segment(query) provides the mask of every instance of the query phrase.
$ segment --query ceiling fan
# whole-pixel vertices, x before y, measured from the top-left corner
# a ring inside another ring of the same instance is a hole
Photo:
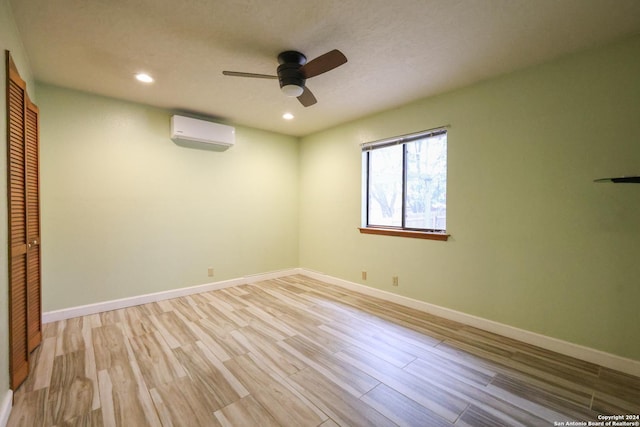
[[[230,71],[223,71],[223,75],[230,76],[269,79],[278,79],[282,92],[287,96],[296,97],[305,108],[315,104],[317,101],[314,95],[305,85],[306,80],[331,70],[347,62],[347,59],[343,53],[336,49],[334,49],[308,62],[305,55],[296,51],[284,51],[278,55],[278,62],[277,75],[272,75]]]

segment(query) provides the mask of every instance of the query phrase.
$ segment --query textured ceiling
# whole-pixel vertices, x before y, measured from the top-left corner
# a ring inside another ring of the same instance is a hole
[[[562,55],[640,33],[640,0],[201,0],[9,0],[36,79],[42,82],[165,108],[201,114],[225,121],[300,136],[418,99],[552,59]],[[309,108],[302,107],[295,98],[287,98],[280,92],[277,81],[222,76],[222,69],[275,75],[277,53],[286,50],[299,50],[311,59],[337,47],[350,60],[346,65],[306,81],[319,103]],[[139,84],[132,75],[145,70],[157,79],[152,85]],[[296,116],[293,121],[284,121],[280,116],[287,110]]]

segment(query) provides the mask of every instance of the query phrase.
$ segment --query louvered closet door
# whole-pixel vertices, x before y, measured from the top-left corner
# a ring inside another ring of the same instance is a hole
[[[39,111],[36,105],[32,104],[27,96],[25,115],[25,132],[26,186],[27,256],[27,314],[28,352],[33,351],[41,342],[41,297],[40,228],[39,185],[39,133],[38,119]]]
[[[38,166],[38,108],[28,100],[25,82],[21,79],[7,52],[7,113],[8,141],[7,148],[8,182],[9,236],[9,294],[10,358],[11,386],[14,390],[24,381],[29,371],[29,353],[41,342],[40,261],[39,187]]]
[[[14,389],[24,381],[29,371],[29,356],[27,332],[27,244],[26,221],[26,200],[25,196],[26,180],[26,167],[24,145],[25,127],[24,114],[26,99],[26,85],[9,65],[8,74],[8,153],[8,194],[9,210],[10,290],[10,341],[11,353],[10,358],[11,384]]]

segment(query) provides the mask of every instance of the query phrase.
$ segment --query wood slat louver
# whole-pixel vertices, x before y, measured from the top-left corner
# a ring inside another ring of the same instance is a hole
[[[27,263],[28,315],[27,321],[28,333],[28,346],[29,352],[33,351],[41,341],[41,319],[40,252],[40,219],[39,196],[39,132],[38,121],[39,109],[27,98],[25,121],[25,140],[26,176],[27,242],[31,242],[31,246],[27,252]]]
[[[39,136],[37,107],[29,101],[26,89],[26,83],[21,79],[8,51],[6,55],[7,73],[6,91],[7,115],[7,143],[9,246],[9,316],[10,376],[11,388],[15,390],[26,378],[29,372],[30,353],[41,341],[40,233],[39,206],[39,163],[38,154]]]
[[[26,214],[25,191],[24,124],[24,113],[26,90],[26,85],[11,66],[11,61],[8,56],[7,108],[8,114],[7,120],[8,144],[8,174],[9,186],[8,190],[9,230],[10,270],[9,274],[10,284],[9,288],[10,316],[10,358],[11,386],[14,390],[25,380],[29,370],[29,360],[28,341],[26,327],[27,322],[26,243]]]

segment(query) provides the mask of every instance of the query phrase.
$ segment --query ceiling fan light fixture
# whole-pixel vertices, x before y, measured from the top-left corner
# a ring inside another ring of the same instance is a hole
[[[291,84],[286,84],[288,85],[283,85],[281,88],[282,92],[287,96],[292,97],[297,97],[301,95],[304,91],[303,87],[297,85]]]

